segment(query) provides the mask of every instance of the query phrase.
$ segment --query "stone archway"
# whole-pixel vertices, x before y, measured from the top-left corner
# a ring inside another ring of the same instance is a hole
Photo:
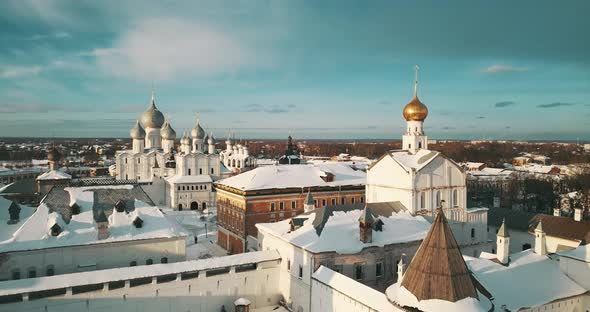
[[[199,205],[196,201],[192,201],[194,202],[191,202],[190,207],[191,210],[197,210],[199,206]]]
[[[201,211],[205,210],[207,207],[206,203],[204,201],[202,204]]]
[[[182,204],[178,204],[178,210],[182,211],[183,209],[183,208]]]

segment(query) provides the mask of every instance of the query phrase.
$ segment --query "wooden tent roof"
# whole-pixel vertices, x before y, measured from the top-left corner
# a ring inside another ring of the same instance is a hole
[[[420,300],[439,299],[454,302],[469,297],[478,298],[472,279],[446,218],[440,207],[429,231],[404,275],[402,285]]]

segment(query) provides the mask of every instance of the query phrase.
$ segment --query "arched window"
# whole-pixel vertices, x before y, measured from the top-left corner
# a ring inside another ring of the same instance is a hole
[[[36,268],[34,267],[30,267],[28,270],[28,278],[35,278],[36,276]]]
[[[161,263],[168,263],[168,258],[166,257],[162,257],[161,259]]]
[[[152,265],[153,264],[153,260],[151,259],[147,259],[146,261],[146,265]]]
[[[183,208],[182,204],[178,204],[178,210],[182,210]]]
[[[441,204],[440,202],[441,200],[441,195],[440,191],[438,191],[436,192],[435,203],[438,208]]]
[[[199,168],[199,173],[201,176],[202,172],[202,168]]]
[[[426,193],[422,192],[420,194],[420,208],[424,209],[425,207],[426,209],[425,204],[425,194]]]
[[[456,189],[454,189],[452,195],[453,206],[456,207],[458,207],[458,193]]]
[[[422,148],[422,142],[418,142],[418,148]]]
[[[211,168],[211,174],[214,174],[214,168]]]
[[[206,209],[206,207],[207,207],[205,202],[203,202],[202,205],[202,210]]]
[[[20,270],[16,269],[12,271],[12,279],[15,280],[19,280],[21,277]]]
[[[131,261],[130,264],[131,267],[136,266],[137,266],[137,261]]]
[[[475,237],[475,230],[473,227],[471,230],[471,238],[474,239]]]
[[[48,265],[46,269],[46,276],[51,276],[55,275],[55,270],[53,265]]]

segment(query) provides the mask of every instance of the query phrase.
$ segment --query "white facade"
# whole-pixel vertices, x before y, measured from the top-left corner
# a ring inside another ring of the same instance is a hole
[[[248,146],[240,143],[234,144],[235,138],[231,138],[228,132],[228,137],[226,141],[226,149],[220,152],[220,159],[224,166],[233,172],[240,172],[256,167],[256,159],[249,154]]]

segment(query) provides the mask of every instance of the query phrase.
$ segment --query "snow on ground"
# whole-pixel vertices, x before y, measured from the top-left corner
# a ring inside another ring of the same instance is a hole
[[[371,246],[384,246],[390,244],[421,240],[425,237],[431,225],[426,219],[420,216],[413,216],[406,212],[402,212],[386,217],[379,218],[383,223],[383,231],[373,231],[372,243],[363,243],[359,238],[358,220],[363,210],[359,209],[350,211],[335,211],[326,223],[319,238],[313,225],[313,221],[317,214],[312,212],[301,227],[294,231],[290,232],[290,219],[272,223],[260,223],[255,226],[295,245],[312,252],[323,252],[332,251],[344,254],[350,254],[359,252],[364,248]]]
[[[534,307],[562,298],[578,295],[587,291],[560,271],[556,263],[546,256],[541,256],[529,250],[510,255],[510,262],[508,266],[504,266],[491,260],[464,256],[466,263],[479,281],[494,297],[495,306],[505,305],[509,310],[516,311],[525,307]]]

